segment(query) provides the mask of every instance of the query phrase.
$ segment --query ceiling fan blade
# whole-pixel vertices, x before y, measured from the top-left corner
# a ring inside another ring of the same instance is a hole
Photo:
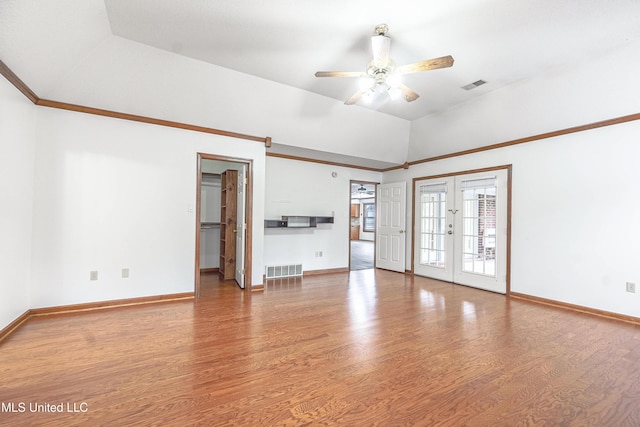
[[[411,64],[401,66],[396,68],[395,72],[402,74],[412,73],[426,71],[443,68],[451,67],[454,62],[454,58],[450,56],[446,56],[422,61]]]
[[[403,84],[400,84],[399,87],[402,93],[404,98],[407,102],[411,102],[417,99],[420,95],[415,92],[407,86]]]
[[[332,71],[319,71],[315,73],[316,78],[317,77],[359,77],[364,73],[360,72],[354,72]]]
[[[345,102],[346,105],[352,105],[356,103],[361,98],[365,91],[359,90],[357,92],[348,99]]]
[[[391,39],[384,35],[377,35],[371,37],[372,44],[373,60],[373,65],[377,68],[386,68],[389,62],[389,57],[390,45]]]

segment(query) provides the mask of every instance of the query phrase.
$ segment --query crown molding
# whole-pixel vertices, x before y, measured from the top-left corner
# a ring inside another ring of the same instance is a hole
[[[269,157],[283,158],[284,159],[300,161],[330,165],[340,167],[346,167],[348,168],[364,170],[376,172],[381,172],[385,170],[383,169],[370,167],[338,162],[317,159],[305,157],[289,155],[280,153],[267,152],[266,155]]]
[[[271,147],[272,137],[260,137],[189,124],[118,112],[39,98],[5,63],[0,60],[0,73],[35,105],[120,119],[176,128],[198,132],[213,134],[259,142],[264,143],[266,148]],[[412,161],[408,161],[401,165],[381,169],[304,157],[293,156],[267,152],[266,156],[302,161],[380,172],[385,172],[402,169],[408,169],[412,166],[435,161],[493,150],[555,137],[633,121],[640,120],[640,113],[628,115],[564,129],[544,133],[480,147]]]
[[[204,133],[220,135],[230,137],[265,143],[266,144],[270,137],[260,137],[243,134],[212,128],[153,118],[125,113],[118,112],[90,107],[44,99],[38,99],[35,105],[46,107],[59,109],[101,116],[145,123]]]
[[[39,98],[37,96],[12,70],[8,68],[4,62],[0,60],[0,73],[32,102],[36,104]]]
[[[413,161],[405,163],[405,165],[388,168],[381,170],[384,172],[401,169],[406,169],[411,166],[456,157],[517,145],[574,133],[586,131],[598,128],[620,124],[633,121],[640,120],[640,113],[628,115],[564,129],[554,131],[494,144],[432,157]]]
[[[260,137],[201,126],[166,120],[136,115],[74,104],[44,99],[37,96],[5,63],[0,60],[0,73],[33,103],[38,106],[53,108],[107,117],[145,123],[162,126],[176,128],[198,132],[212,134],[264,143],[266,147],[271,145],[271,137]]]

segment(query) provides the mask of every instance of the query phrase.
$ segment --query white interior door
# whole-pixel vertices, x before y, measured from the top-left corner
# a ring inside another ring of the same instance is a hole
[[[246,180],[246,166],[244,165],[238,171],[237,196],[237,215],[236,250],[235,279],[239,286],[244,289],[245,287],[245,256],[246,234],[246,189],[247,185]]]
[[[377,202],[376,250],[376,267],[405,273],[405,248],[406,236],[405,232],[406,210],[406,182],[400,182],[398,183],[382,184],[378,185]]]
[[[414,232],[415,255],[414,266],[416,274],[506,294],[507,226],[507,204],[508,200],[507,183],[508,175],[505,169],[487,172],[461,175],[439,179],[416,181],[415,187],[416,201],[416,228]]]

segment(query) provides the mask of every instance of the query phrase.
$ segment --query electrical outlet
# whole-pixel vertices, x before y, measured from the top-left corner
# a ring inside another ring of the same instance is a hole
[[[631,282],[626,282],[626,291],[631,293],[635,293],[636,291],[636,287],[635,283]]]
[[[317,257],[321,257],[323,256],[323,252],[321,251],[316,251],[315,256]]]
[[[91,281],[95,281],[98,280],[98,271],[90,271],[90,279]]]
[[[128,278],[129,276],[129,268],[123,268],[121,273],[121,277],[124,278]]]

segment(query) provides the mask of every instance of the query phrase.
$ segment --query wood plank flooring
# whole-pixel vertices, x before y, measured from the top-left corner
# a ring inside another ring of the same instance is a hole
[[[33,318],[0,344],[0,426],[139,425],[185,426],[190,425],[276,426],[314,425],[381,426],[409,425],[446,426],[640,426],[640,326],[507,298],[501,295],[386,271],[363,270],[349,273],[269,281],[263,293],[242,292],[231,282],[218,283],[214,274],[203,279],[201,299]],[[63,413],[36,411],[40,409],[63,408]]]

